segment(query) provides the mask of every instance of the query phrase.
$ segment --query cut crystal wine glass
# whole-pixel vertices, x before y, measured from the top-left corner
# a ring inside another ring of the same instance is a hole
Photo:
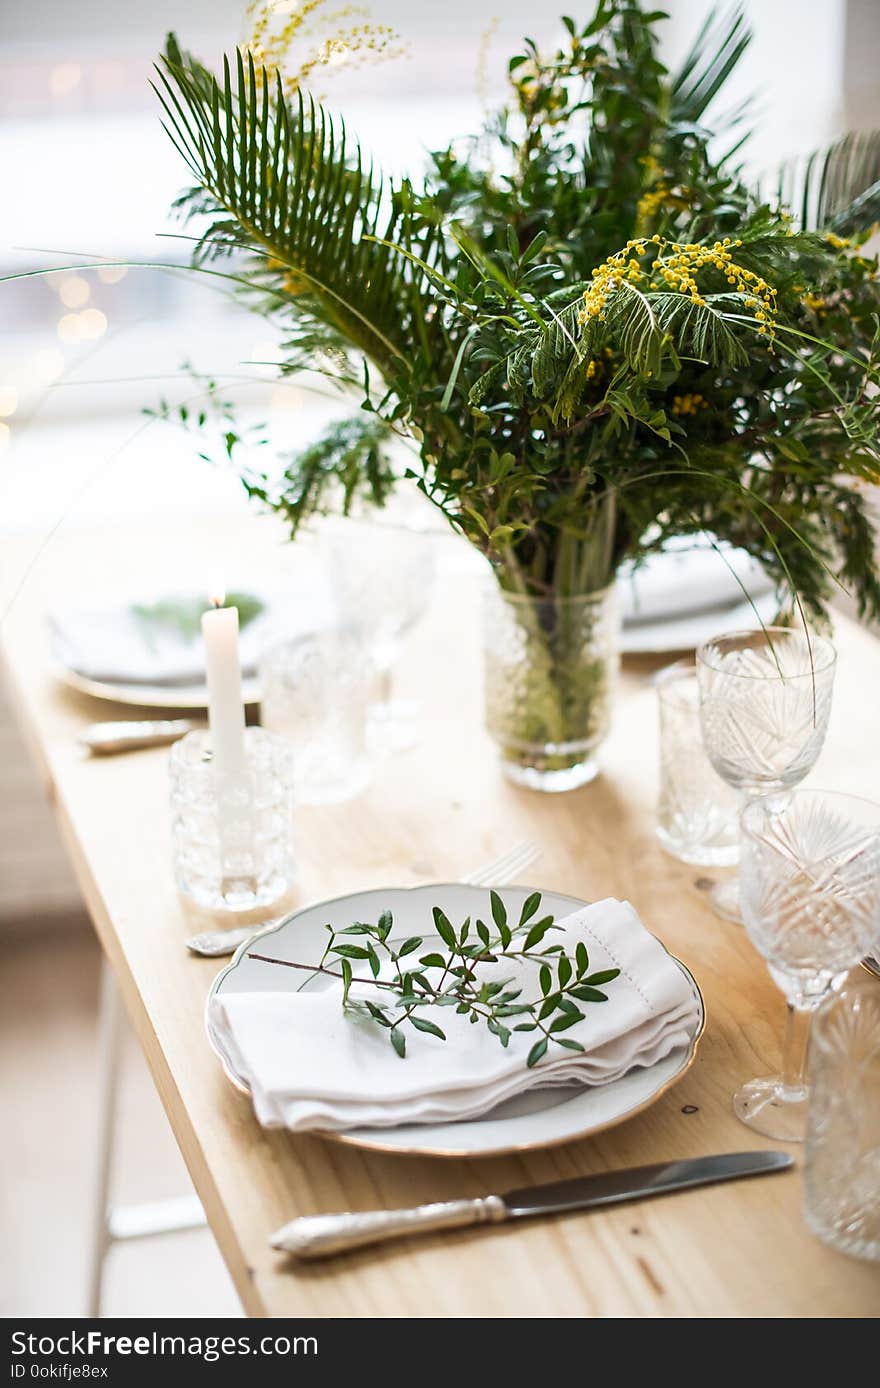
[[[763,1134],[786,1142],[803,1139],[806,1117],[805,1053],[810,1014],[870,949],[880,930],[880,806],[857,797],[818,790],[797,790],[782,803],[777,796],[751,801],[741,816],[741,902],[746,929],[788,1002],[788,1018],[782,1074],[749,1081],[736,1094],[733,1107],[742,1121]]]
[[[394,673],[405,634],[423,617],[430,600],[434,574],[434,536],[421,525],[421,518],[404,512],[401,519],[339,521],[330,531],[331,578],[341,621],[357,620],[368,638],[372,664],[378,678],[378,695],[370,710],[371,748],[379,753],[405,750],[417,741],[416,710],[414,703],[394,697]]]
[[[831,642],[804,629],[769,627],[758,630],[729,633],[707,642],[697,649],[697,672],[700,689],[700,716],[705,752],[719,776],[740,793],[745,803],[756,797],[784,793],[804,779],[814,765],[824,743],[830,712],[837,655]],[[730,920],[742,921],[737,878],[716,883],[710,898],[718,914]]]
[[[880,1262],[880,991],[875,980],[864,974],[848,983],[841,994],[826,1001],[813,1022],[810,1046],[810,1100],[804,1172],[804,1213],[808,1225],[823,1241],[847,1254]]]

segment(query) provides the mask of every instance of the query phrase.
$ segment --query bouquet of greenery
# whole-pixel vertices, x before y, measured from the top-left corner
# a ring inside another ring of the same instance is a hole
[[[876,260],[859,253],[880,213],[880,133],[847,136],[806,164],[783,170],[770,199],[748,187],[736,158],[747,136],[745,107],[711,129],[711,110],[750,39],[740,11],[710,15],[678,74],[669,74],[657,58],[658,11],[646,13],[635,0],[600,0],[586,24],[564,18],[564,43],[549,57],[528,40],[509,63],[510,99],[471,142],[435,152],[422,182],[384,180],[365,164],[340,123],[245,48],[216,77],[169,38],[157,86],[171,135],[193,175],[180,207],[201,218],[195,261],[236,254],[240,289],[284,325],[284,373],[321,369],[360,396],[360,410],[285,462],[282,476],[243,475],[249,493],[287,518],[292,532],[342,493],[344,507],[363,495],[381,504],[396,480],[387,445],[397,435],[414,445],[408,476],[491,563],[503,594],[517,597],[535,677],[511,705],[510,742],[561,746],[596,734],[604,688],[603,659],[582,659],[589,626],[570,604],[606,589],[623,559],[639,560],[674,535],[710,536],[744,548],[761,562],[802,613],[821,619],[836,580],[855,592],[861,612],[880,616],[880,589],[870,517],[860,487],[879,476],[880,288]],[[226,444],[233,457],[239,434],[229,425]]]

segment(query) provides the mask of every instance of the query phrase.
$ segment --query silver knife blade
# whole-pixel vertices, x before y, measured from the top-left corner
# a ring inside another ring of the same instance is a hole
[[[726,1154],[654,1164],[514,1190],[501,1196],[509,1217],[518,1218],[592,1208],[646,1198],[678,1190],[787,1169],[794,1165],[790,1154],[774,1151],[753,1151]]]

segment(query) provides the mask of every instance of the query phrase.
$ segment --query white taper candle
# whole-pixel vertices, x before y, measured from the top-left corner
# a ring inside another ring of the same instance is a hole
[[[246,768],[245,741],[245,714],[242,693],[238,640],[239,622],[237,608],[216,605],[204,613],[201,619],[208,691],[208,714],[213,763],[218,780],[231,781],[244,775]]]

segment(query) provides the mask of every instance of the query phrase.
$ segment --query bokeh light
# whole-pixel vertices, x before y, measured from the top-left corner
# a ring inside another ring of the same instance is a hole
[[[70,309],[82,308],[89,300],[91,291],[88,283],[81,275],[71,275],[71,276],[63,278],[59,286],[59,295],[64,306]]]

